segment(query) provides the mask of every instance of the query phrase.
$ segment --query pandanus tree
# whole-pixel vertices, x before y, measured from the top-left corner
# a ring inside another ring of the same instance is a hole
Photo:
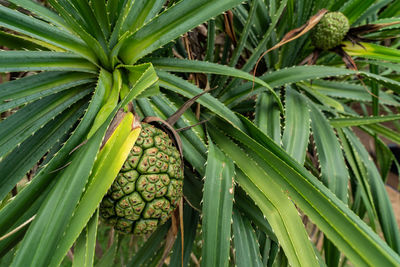
[[[0,5],[0,58],[0,71],[4,81],[0,85],[0,112],[8,113],[0,123],[0,250],[2,263],[14,266],[59,266],[73,247],[73,266],[109,265],[122,259],[130,266],[152,265],[187,266],[191,258],[201,257],[202,266],[270,266],[275,263],[304,266],[345,264],[347,259],[355,265],[396,266],[400,265],[400,237],[398,227],[384,184],[394,157],[383,142],[381,135],[400,144],[397,108],[400,104],[398,32],[399,1],[344,0],[338,1],[288,1],[184,0],[180,1],[98,0],[49,1],[45,4],[30,0],[8,0]],[[299,66],[314,49],[308,31],[267,54],[262,53],[277,44],[289,32],[304,24],[322,8],[341,12],[348,20],[350,30],[372,24],[355,42],[344,39],[330,51],[320,51],[310,66]],[[98,262],[95,256],[96,239],[101,241],[104,225],[98,218],[103,218],[119,232],[133,232],[139,246],[130,259],[114,256],[127,250],[122,233]],[[353,130],[354,125],[374,138],[379,170]],[[149,116],[167,121],[172,115],[177,122],[166,131],[140,123],[140,119]],[[208,39],[194,41],[181,36],[202,23]],[[341,50],[358,68],[349,69],[333,52]],[[355,112],[353,103],[361,103],[362,108],[372,107],[372,116]],[[199,60],[194,60],[190,45],[200,47]],[[190,109],[186,99],[197,100],[198,106]],[[392,120],[397,131],[381,125]],[[313,237],[324,235],[322,248]],[[310,226],[321,234],[311,235]]]

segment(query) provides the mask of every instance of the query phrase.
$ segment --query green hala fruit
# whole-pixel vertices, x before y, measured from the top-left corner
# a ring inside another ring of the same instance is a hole
[[[317,48],[324,50],[328,50],[337,46],[341,43],[349,30],[350,27],[349,22],[346,16],[340,12],[331,12],[324,15],[324,16],[314,28],[311,34],[312,44]]]
[[[120,172],[100,204],[100,213],[103,220],[108,224],[113,226],[118,231],[125,233],[133,233],[136,235],[141,235],[151,233],[160,225],[167,221],[175,209],[182,195],[183,179],[183,170],[181,167],[181,161],[180,154],[167,134],[154,126],[146,123],[142,123],[142,129],[140,135],[130,153]]]

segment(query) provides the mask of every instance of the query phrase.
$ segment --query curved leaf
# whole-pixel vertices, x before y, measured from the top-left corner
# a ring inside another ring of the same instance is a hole
[[[203,243],[202,254],[202,262],[203,266],[228,266],[229,260],[230,236],[234,190],[233,177],[234,179],[234,163],[228,158],[216,147],[210,141],[209,147],[205,177],[203,199],[203,206],[202,211],[203,215],[202,224]]]

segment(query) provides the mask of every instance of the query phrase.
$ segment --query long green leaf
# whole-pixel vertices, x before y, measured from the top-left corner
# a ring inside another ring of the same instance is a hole
[[[233,177],[234,179],[234,163],[228,158],[216,147],[210,141],[209,146],[204,186],[203,201],[203,207],[202,211],[203,215],[202,224],[203,241],[204,241],[202,252],[202,262],[203,266],[228,266],[229,260],[230,236],[234,190]]]
[[[45,72],[30,76],[24,78],[5,83],[0,84],[0,113],[7,110],[52,94],[80,85],[89,83],[95,81],[94,75],[88,73],[72,72]]]
[[[235,209],[233,213],[233,226],[234,240],[236,256],[236,266],[241,267],[259,267],[263,266],[260,253],[259,247],[255,233],[250,221],[245,217],[240,214],[239,210]]]
[[[123,13],[119,17],[115,27],[112,34],[110,42],[111,46],[114,46],[117,42],[119,37],[127,32],[131,33],[142,27],[144,23],[151,19],[159,12],[163,5],[165,1],[161,0],[148,0],[146,1],[130,1],[125,5]]]
[[[313,103],[310,103],[310,112],[312,132],[318,155],[318,159],[320,164],[322,182],[340,199],[347,204],[348,194],[347,186],[348,187],[349,176],[345,162],[342,153],[340,145],[334,132],[328,121],[322,113]],[[340,258],[340,252],[332,243],[329,239],[324,239],[324,245],[325,259],[328,266],[334,266],[338,265]]]
[[[285,113],[285,126],[282,139],[283,146],[288,153],[290,155],[297,160],[300,164],[304,163],[305,158],[306,154],[306,149],[309,141],[310,127],[310,115],[309,108],[307,102],[303,96],[295,91],[291,86],[286,86]]]
[[[243,28],[241,31],[240,38],[235,46],[235,48],[228,64],[231,67],[235,67],[241,55],[250,33],[254,33],[250,29],[255,23],[255,15],[258,8],[257,7],[259,1],[252,1],[249,12],[245,19],[245,22]],[[225,76],[220,80],[219,84],[221,85],[225,84],[228,79],[229,78]],[[242,5],[238,5],[237,9],[233,9],[233,11],[237,10],[244,9]],[[220,86],[217,91],[221,91],[224,87]],[[225,48],[224,51],[225,53]]]
[[[258,97],[256,106],[255,111],[255,117],[254,121],[257,126],[267,135],[273,139],[277,144],[281,145],[281,135],[280,114],[279,109],[270,93],[268,92],[261,92]]]
[[[367,180],[368,178],[366,174],[365,168],[362,163],[358,154],[354,152],[351,145],[349,141],[345,136],[342,129],[336,129],[341,142],[346,159],[354,177],[351,178],[353,183],[357,182],[355,190],[352,190],[354,201],[351,208],[355,213],[361,217],[363,217],[366,210],[370,222],[369,224],[372,229],[376,229],[375,221],[378,216],[376,210],[371,191],[371,187]]]
[[[79,0],[70,0],[70,1],[77,11],[88,25],[88,30],[89,34],[93,36],[93,38],[97,40],[105,51],[109,50],[108,49],[108,46],[106,38],[98,22],[93,10],[90,5],[91,4],[87,1]]]
[[[334,132],[328,121],[321,111],[312,103],[310,103],[310,108],[311,126],[320,164],[322,182],[340,199],[345,203],[347,203],[347,189],[349,177],[344,159],[342,153],[340,145]]]
[[[110,33],[110,23],[108,19],[106,8],[106,1],[104,0],[99,0],[97,1],[90,1],[94,14],[96,17],[102,31],[104,32],[104,36],[107,38],[109,37]]]
[[[379,170],[382,178],[385,183],[386,183],[388,176],[391,171],[392,164],[396,164],[395,159],[396,161],[394,154],[391,150],[389,146],[381,139],[380,138],[376,138],[376,153],[378,161]]]
[[[375,18],[382,9],[386,9],[384,8],[393,0],[381,0],[383,1],[379,1],[374,4],[370,4],[368,8],[354,23],[355,25],[359,24],[367,19],[371,18]]]
[[[241,70],[248,72],[253,68],[261,54],[266,50],[266,46],[267,42],[271,39],[271,37],[276,30],[276,26],[279,20],[287,5],[288,0],[281,0],[279,8],[274,14],[271,14],[271,22],[268,27],[263,36],[262,40],[260,40],[249,59],[247,59],[244,65]],[[224,88],[223,92],[229,92],[239,84],[240,80],[236,78],[232,80],[226,88]],[[270,2],[271,6],[273,2]]]
[[[369,124],[371,125],[367,125],[363,126],[365,127],[397,143],[398,144],[400,144],[400,137],[399,133],[389,128],[379,124]]]
[[[312,83],[306,82],[304,84],[313,90],[325,95],[341,99],[348,99],[357,101],[362,102],[371,102],[371,94],[367,91],[365,87],[359,84],[353,83],[344,82],[340,82],[321,80],[313,80]],[[400,104],[395,101],[392,96],[380,90],[379,95],[381,103],[386,104],[392,105],[399,106]]]
[[[363,63],[367,63],[368,64],[377,66],[387,68],[385,69],[389,69],[393,71],[399,72],[400,70],[400,64],[387,62],[379,60],[362,60],[360,59],[355,62]]]
[[[380,18],[395,17],[395,16],[400,14],[400,3],[397,1],[392,1],[392,2],[387,8],[382,11],[379,15]]]
[[[302,83],[300,84],[299,82],[298,86],[306,92],[309,96],[309,98],[315,98],[316,102],[323,103],[325,107],[330,107],[337,111],[342,112],[344,111],[344,107],[342,103],[336,100],[331,97],[325,95],[316,90],[311,87],[309,87]]]
[[[98,71],[97,67],[81,57],[70,53],[57,52],[39,51],[0,51],[0,72],[27,71],[39,71],[43,70],[64,71],[79,71],[97,73]]]
[[[109,22],[112,29],[115,25],[116,21],[118,18],[119,11],[118,13],[119,7],[119,0],[108,0],[106,6],[107,13]]]
[[[13,257],[15,253],[15,249],[12,249],[21,241],[25,234],[29,225],[29,223],[24,227],[23,227],[17,232],[5,239],[0,242],[0,259],[3,259],[5,255],[6,255],[11,252]],[[11,258],[8,264],[3,267],[7,267],[11,265],[12,259],[13,258]],[[1,265],[2,261],[1,263],[0,261],[0,267],[4,265]]]
[[[246,218],[250,219],[257,226],[259,230],[263,231],[269,238],[275,242],[279,242],[273,231],[270,225],[266,219],[261,211],[250,197],[246,193],[242,188],[238,187],[235,193],[235,207],[238,208],[241,212],[245,214]]]
[[[249,35],[251,31],[250,29],[255,20],[254,18],[257,10],[258,8],[258,1],[253,1],[251,4],[248,16],[237,44],[230,60],[229,65],[229,66],[234,67],[237,63],[238,60],[243,50],[247,40],[248,36]]]
[[[331,119],[329,121],[332,126],[336,128],[347,127],[357,126],[364,125],[379,123],[391,121],[398,120],[400,119],[400,115],[386,115],[382,116],[378,116],[360,117],[337,118]]]
[[[45,198],[47,194],[43,194],[38,196],[35,200],[30,203],[29,208],[25,207],[24,211],[19,211],[18,217],[12,219],[7,226],[9,228],[1,228],[2,234],[9,232],[8,233],[24,224],[25,226],[15,233],[4,240],[0,241],[0,257],[6,253],[12,247],[16,246],[23,238],[27,230],[31,223],[33,216],[35,216],[36,212],[39,208],[41,203]],[[5,208],[0,211],[4,214],[3,211],[8,209],[8,208],[12,204],[8,204]],[[19,194],[23,192],[23,189]],[[7,215],[2,217],[8,217]]]
[[[123,1],[125,2],[123,7],[121,7],[121,11],[120,13],[115,15],[113,19],[114,21],[116,19],[115,24],[112,28],[111,37],[110,35],[109,41],[110,47],[114,47],[123,33],[127,33],[127,29],[126,31],[122,31],[121,29],[125,21],[131,19],[129,20],[134,20],[136,19],[138,14],[140,9],[144,2],[145,1],[141,1],[137,2],[134,0],[126,0],[128,1]],[[110,0],[108,2],[110,8],[111,6],[114,11],[117,7],[118,9],[116,0],[114,4],[112,4]],[[134,14],[133,15],[132,11],[137,11],[138,13]]]
[[[52,50],[65,51],[64,49],[58,48],[52,45],[50,45],[44,42],[34,39],[30,37],[19,35],[12,33],[0,31],[0,45],[15,50],[44,50],[52,48]]]

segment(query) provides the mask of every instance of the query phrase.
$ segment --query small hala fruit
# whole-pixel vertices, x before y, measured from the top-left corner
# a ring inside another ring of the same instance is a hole
[[[122,168],[115,180],[100,204],[100,214],[102,218],[107,224],[111,225],[118,231],[124,233],[132,233],[136,235],[142,235],[151,233],[160,225],[166,222],[171,216],[182,196],[183,180],[183,173],[181,156],[170,137],[163,131],[148,123],[141,123],[142,128],[139,136]]]
[[[340,45],[350,28],[349,22],[346,16],[340,12],[329,12],[323,16],[323,17],[319,22],[314,28],[311,34],[312,44],[317,48],[324,50],[328,50]]]

